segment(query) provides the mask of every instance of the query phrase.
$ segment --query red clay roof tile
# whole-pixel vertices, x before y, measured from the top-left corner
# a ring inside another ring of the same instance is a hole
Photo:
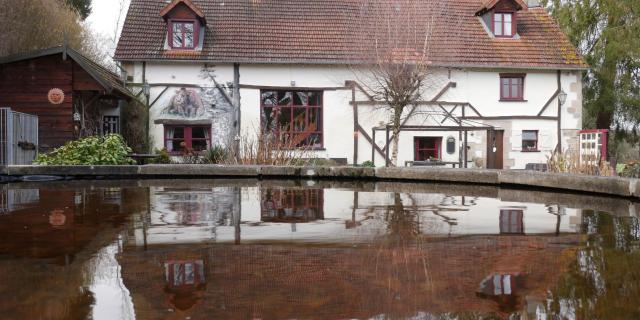
[[[223,63],[295,63],[318,64],[346,64],[355,62],[359,53],[354,41],[358,36],[358,17],[362,12],[362,0],[190,0],[205,13],[207,23],[203,50],[189,53],[165,50],[166,22],[158,15],[167,5],[166,0],[132,0],[115,56],[116,60],[142,61],[147,60],[201,60]],[[428,57],[433,65],[440,66],[494,68],[573,69],[583,69],[587,67],[583,59],[561,31],[555,22],[543,8],[530,8],[518,12],[518,39],[495,39],[488,34],[479,17],[475,16],[476,10],[483,4],[484,0],[446,0],[447,12],[441,16],[431,43],[433,53]],[[435,0],[416,1],[418,11],[428,13]]]

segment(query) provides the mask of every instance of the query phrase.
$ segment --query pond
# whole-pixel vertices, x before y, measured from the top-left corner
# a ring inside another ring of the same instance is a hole
[[[70,181],[35,184],[25,183],[0,185],[0,316],[11,319],[455,319],[640,319],[640,228],[637,204],[625,199],[529,190],[510,190],[484,186],[310,181],[202,180],[146,180],[138,181]]]

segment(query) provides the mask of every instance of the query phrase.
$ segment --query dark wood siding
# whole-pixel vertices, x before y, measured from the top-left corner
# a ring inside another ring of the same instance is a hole
[[[56,147],[73,138],[72,102],[72,86],[73,80],[71,59],[63,60],[61,54],[37,58],[1,65],[0,66],[0,106],[9,107],[16,111],[37,115],[39,119],[39,136],[41,148]],[[58,105],[53,105],[48,101],[47,94],[51,88],[58,88],[64,91],[65,95],[64,103]]]
[[[0,107],[9,107],[16,111],[37,115],[39,119],[39,139],[41,150],[45,151],[57,147],[74,138],[73,105],[74,93],[85,92],[104,93],[104,88],[86,71],[70,58],[63,60],[62,53],[46,56],[0,65]],[[59,105],[52,104],[48,101],[47,94],[51,88],[58,88],[64,91],[65,97],[64,102]]]

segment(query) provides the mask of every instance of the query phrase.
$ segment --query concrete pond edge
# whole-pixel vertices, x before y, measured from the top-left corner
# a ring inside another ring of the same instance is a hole
[[[548,173],[532,171],[514,170],[415,168],[316,167],[266,166],[191,165],[184,164],[170,165],[112,166],[12,166],[0,167],[0,181],[41,181],[67,179],[99,179],[200,178],[232,177],[243,178],[334,179],[421,182],[437,182],[525,187],[571,191],[632,198],[640,198],[640,180],[615,177],[604,177],[580,175]]]

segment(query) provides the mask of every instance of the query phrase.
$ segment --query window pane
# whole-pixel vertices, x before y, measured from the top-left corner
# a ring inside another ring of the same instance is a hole
[[[511,36],[512,34],[512,23],[510,22],[505,22],[504,25],[504,35],[507,36]]]
[[[173,42],[172,46],[175,47],[183,47],[183,43],[182,24],[178,23],[174,23],[173,26]]]
[[[504,18],[505,23],[511,23],[512,19],[512,15],[510,14],[502,14]]]
[[[502,19],[502,14],[495,14],[494,17],[494,34],[498,36],[504,35],[502,30],[503,26]]]
[[[292,96],[293,96],[292,92],[288,91],[278,91],[278,105],[288,105],[292,103]]]
[[[187,24],[185,25],[184,40],[184,44],[185,48],[192,48],[194,47],[193,42],[193,25],[191,24]],[[190,31],[187,27],[187,26],[191,26]]]
[[[307,128],[311,131],[322,131],[321,114],[321,108],[309,108],[308,112],[309,122],[309,128]]]
[[[512,80],[511,89],[511,98],[518,98],[519,96],[519,88],[518,81],[514,80]]]
[[[173,136],[168,136],[168,138],[174,138],[172,139],[180,138],[184,138],[184,127],[177,127],[173,128]]]
[[[537,140],[537,133],[534,131],[523,131],[523,140]]]
[[[263,107],[262,112],[262,122],[263,128],[262,128],[264,132],[269,132],[278,129],[277,126],[274,109],[271,107]]]
[[[305,144],[303,145],[313,148],[319,148],[322,146],[321,139],[321,135],[319,134],[310,134],[305,140],[303,143]]]
[[[195,151],[204,151],[208,149],[209,149],[209,145],[208,140],[203,140],[192,140],[192,149]]]
[[[207,138],[207,133],[206,135],[207,128],[203,127],[193,127],[192,130],[192,138],[197,139],[203,139]]]
[[[308,95],[309,99],[309,103],[308,104],[312,106],[318,106],[322,105],[322,92],[309,92]]]
[[[502,98],[511,98],[510,93],[510,89],[509,91],[510,86],[510,82],[508,78],[503,78],[502,81]]]
[[[308,93],[306,92],[295,92],[294,95],[294,105],[303,106],[304,106],[308,105],[309,99]]]
[[[261,95],[261,104],[263,105],[267,105],[272,106],[277,104],[277,93],[274,91],[263,91]]]
[[[295,108],[294,110],[293,131],[296,132],[304,132],[306,129],[306,112],[305,108]]]
[[[291,126],[291,108],[287,107],[285,108],[280,108],[279,123],[278,122],[279,128],[280,129],[285,131],[289,131],[292,129]]]
[[[184,140],[180,139],[174,139],[176,140],[171,140],[167,142],[168,151],[183,151],[184,149]]]

